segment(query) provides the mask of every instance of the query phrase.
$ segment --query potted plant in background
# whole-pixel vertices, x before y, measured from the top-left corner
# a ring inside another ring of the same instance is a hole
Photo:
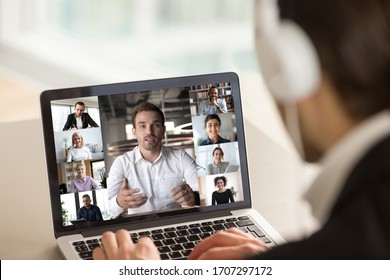
[[[236,197],[238,192],[239,191],[236,191],[234,186],[230,187],[230,189],[232,193],[233,196]]]
[[[68,139],[69,138],[65,137],[63,138],[64,144],[65,148],[64,146],[64,151],[65,159],[67,157],[68,149],[67,145]]]
[[[63,200],[61,203],[62,213],[62,217],[64,227],[67,223],[68,215],[68,210],[64,208],[64,206],[65,202]]]
[[[107,188],[107,178],[105,172],[105,168],[101,168],[99,171],[100,179],[100,184],[102,188]]]

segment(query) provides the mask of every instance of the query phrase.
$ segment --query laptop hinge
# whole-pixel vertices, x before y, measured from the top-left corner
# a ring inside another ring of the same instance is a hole
[[[99,229],[95,229],[81,230],[82,237],[89,237],[93,236],[100,235],[106,231],[116,231],[120,229],[125,229],[130,231],[162,226],[167,227],[174,224],[190,222],[196,223],[196,221],[216,218],[224,216],[228,216],[232,215],[231,210],[224,210],[220,211],[215,211],[208,213],[201,213],[189,214],[183,215],[179,217],[172,217],[162,218],[155,220],[151,221],[133,222],[117,225],[112,225],[105,227],[99,227]]]

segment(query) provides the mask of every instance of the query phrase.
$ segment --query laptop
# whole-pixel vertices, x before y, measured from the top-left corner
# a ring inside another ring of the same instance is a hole
[[[239,169],[239,165],[235,165],[229,164],[228,167],[227,167],[225,172],[228,173],[233,172],[237,172]]]
[[[47,90],[41,94],[40,99],[53,227],[59,250],[65,259],[92,259],[92,250],[101,244],[101,235],[106,231],[115,231],[119,229],[127,229],[134,243],[142,236],[148,236],[153,239],[161,254],[162,259],[185,259],[197,243],[218,231],[236,227],[264,241],[272,248],[285,241],[272,226],[252,207],[244,132],[244,125],[240,94],[239,80],[237,74],[230,72],[178,77]],[[119,216],[113,215],[109,201],[110,179],[110,169],[116,157],[133,150],[137,145],[137,141],[132,133],[132,114],[135,107],[144,102],[152,103],[164,111],[166,130],[163,145],[185,151],[194,161],[196,180],[191,187],[198,196],[198,202],[192,207],[155,208]],[[224,143],[203,146],[199,143],[208,136],[204,124],[205,116],[199,113],[199,103],[208,100],[208,89],[213,86],[218,87],[219,98],[224,99],[228,111],[217,114],[221,121],[219,136],[229,140]],[[221,147],[233,166],[229,173],[208,175],[204,172],[213,150],[216,146]],[[226,189],[230,189],[234,199],[227,203],[212,203],[212,196],[217,189],[213,180],[218,176],[224,176],[227,180]],[[100,208],[101,218],[85,222],[79,214],[79,209],[83,207],[83,197],[86,193],[89,196],[92,204]],[[90,156],[86,158],[72,156],[72,137],[76,132],[83,137],[84,146],[89,152]],[[95,181],[97,186],[85,189],[73,188],[74,181],[82,176],[78,174],[80,164],[84,169],[84,175],[91,177]],[[84,104],[84,114],[79,122],[69,126],[69,119],[75,117],[76,104]]]

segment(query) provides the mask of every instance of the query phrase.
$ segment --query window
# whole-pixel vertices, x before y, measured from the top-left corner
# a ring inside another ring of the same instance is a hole
[[[9,67],[54,87],[68,86],[89,83],[101,83],[163,77],[174,75],[185,75],[221,71],[256,71],[257,66],[254,49],[252,20],[253,1],[225,0],[168,0],[164,1],[144,0],[117,0],[113,1],[93,0],[80,1],[76,0],[1,0],[0,16],[0,52],[3,58],[2,63]]]

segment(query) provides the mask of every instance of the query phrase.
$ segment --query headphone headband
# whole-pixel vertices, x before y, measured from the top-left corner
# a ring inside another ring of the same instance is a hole
[[[255,10],[255,31],[256,47],[261,71],[265,80],[265,82],[276,99],[282,102],[293,102],[305,98],[313,92],[319,83],[321,73],[317,53],[311,41],[302,28],[292,21],[284,20],[280,20],[279,13],[276,0],[257,0]]]

